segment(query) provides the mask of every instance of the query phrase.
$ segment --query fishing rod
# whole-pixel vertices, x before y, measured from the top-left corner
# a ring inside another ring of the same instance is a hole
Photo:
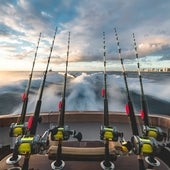
[[[118,52],[119,54],[119,58],[121,62],[122,70],[124,78],[124,80],[126,91],[127,99],[128,103],[126,105],[126,112],[130,119],[130,120],[132,131],[133,136],[139,136],[138,127],[136,121],[134,110],[130,95],[129,89],[128,87],[127,76],[124,65],[122,56],[121,55],[121,51],[118,35],[116,29],[117,28],[114,28],[116,41],[117,43]],[[145,170],[144,162],[143,161],[142,157],[138,154],[139,170]]]
[[[107,82],[106,65],[106,49],[105,36],[105,32],[103,32],[103,50],[104,50],[103,54],[104,72],[104,88],[102,88],[102,95],[104,99],[104,126],[101,126],[100,135],[101,140],[104,140],[105,144],[105,158],[100,164],[102,169],[106,170],[108,169],[113,170],[115,167],[113,163],[111,161],[109,150],[109,142],[112,141],[118,141],[118,137],[124,138],[123,137],[123,133],[121,133],[117,131],[109,125],[109,116],[108,105],[107,88]]]
[[[143,161],[142,157],[146,155],[145,160],[148,164],[148,168],[152,169],[155,166],[159,166],[160,164],[160,163],[156,158],[155,160],[155,155],[158,153],[159,149],[159,147],[157,141],[153,138],[152,138],[145,136],[139,136],[139,134],[138,129],[134,112],[133,106],[131,101],[127,83],[125,70],[122,57],[121,56],[121,52],[120,45],[117,32],[116,33],[116,28],[115,31],[115,35],[116,37],[119,54],[119,57],[121,61],[123,72],[126,88],[127,93],[127,97],[129,101],[128,103],[128,108],[126,105],[126,110],[129,116],[132,116],[133,114],[133,120],[131,117],[130,122],[131,122],[132,130],[133,135],[131,139],[133,153],[134,152],[137,156],[138,154],[139,170],[145,170],[144,162]],[[134,131],[133,126],[135,126],[136,130],[137,131]],[[129,103],[130,101],[130,106],[129,108]],[[134,125],[132,125],[133,122]]]
[[[126,112],[127,114],[130,118],[131,126],[133,135],[139,135],[138,128],[136,121],[134,110],[130,95],[130,94],[128,86],[127,77],[127,73],[126,73],[123,61],[123,58],[121,56],[121,50],[119,41],[118,36],[116,29],[115,27],[114,32],[115,30],[115,35],[117,43],[118,52],[119,54],[119,58],[121,62],[122,70],[124,78],[125,85],[127,98],[128,104],[127,102],[126,108]]]
[[[62,127],[64,126],[65,109],[65,103],[66,91],[67,79],[68,65],[69,52],[70,46],[70,31],[68,34],[68,39],[67,54],[65,68],[64,82],[63,95],[62,100],[59,104],[59,110],[60,114],[59,119],[59,126]]]
[[[143,132],[144,136],[151,137],[155,139],[160,142],[164,140],[163,139],[165,140],[166,136],[166,132],[165,134],[160,127],[155,127],[150,125],[148,111],[147,103],[145,97],[143,86],[142,77],[140,69],[139,57],[137,49],[137,45],[135,37],[135,35],[133,32],[133,38],[135,54],[137,62],[137,67],[139,80],[141,92],[141,106],[142,108],[141,113],[141,117],[143,120],[144,124],[143,128]],[[159,166],[159,161],[154,158],[154,155],[150,155],[150,157],[146,157],[145,159],[148,164],[149,164],[149,168],[151,168],[151,169],[155,166]]]
[[[68,63],[69,54],[70,44],[70,33],[69,31],[68,38],[67,55],[66,60],[64,80],[64,85],[62,99],[59,103],[59,118],[58,125],[57,127],[53,127],[50,131],[51,131],[51,140],[54,141],[58,141],[58,144],[56,156],[56,160],[51,163],[51,168],[55,170],[58,169],[63,169],[65,165],[65,163],[62,159],[62,142],[63,140],[67,140],[71,137],[69,136],[73,136],[73,138],[75,138],[79,141],[81,141],[82,137],[82,135],[79,131],[76,135],[76,131],[74,130],[70,130],[69,127],[64,125],[65,119],[65,105],[66,89],[67,81]]]
[[[103,56],[104,70],[104,90],[103,88],[104,92],[103,90],[104,95],[103,93],[104,101],[104,126],[107,126],[105,127],[109,126],[109,120],[108,105],[107,90],[107,81],[106,66],[106,51],[105,36],[105,32],[103,32],[103,50],[104,48]]]
[[[154,137],[156,140],[161,141],[164,139],[165,135],[162,130],[161,128],[157,127],[155,127],[151,126],[149,119],[148,109],[147,104],[145,97],[143,86],[142,77],[140,69],[139,57],[137,49],[137,45],[135,37],[135,35],[133,32],[133,38],[135,54],[137,62],[137,68],[140,85],[141,93],[141,105],[142,109],[140,113],[141,113],[141,118],[143,119],[144,125],[143,129],[144,135],[151,137]]]
[[[53,48],[56,34],[57,30],[57,28],[56,26],[55,32],[50,50],[50,52],[47,63],[46,69],[43,76],[42,82],[40,86],[38,98],[35,109],[34,114],[34,115],[29,118],[28,123],[28,128],[27,133],[23,136],[19,136],[16,140],[14,148],[13,155],[6,160],[6,163],[9,164],[13,164],[17,163],[20,159],[20,156],[22,155],[26,156],[25,157],[23,165],[22,170],[28,170],[29,162],[30,155],[33,154],[39,153],[42,148],[46,146],[48,138],[48,131],[45,131],[45,132],[41,138],[39,135],[36,135],[36,131],[39,120],[40,122],[40,117],[41,101],[45,84],[47,74]]]
[[[27,108],[28,98],[30,92],[30,88],[33,74],[35,62],[36,60],[38,50],[41,36],[41,32],[39,35],[38,43],[36,48],[35,55],[32,66],[31,74],[29,75],[29,79],[25,93],[22,95],[23,102],[21,116],[18,122],[19,123],[23,124],[25,121],[25,117]]]
[[[25,122],[25,118],[27,109],[28,99],[30,91],[31,84],[34,68],[35,63],[37,56],[37,54],[38,50],[41,37],[41,33],[40,32],[39,37],[36,49],[34,58],[32,66],[31,72],[29,76],[29,78],[25,91],[22,96],[22,100],[23,104],[22,105],[22,109],[21,114],[18,120],[17,119],[17,123],[12,123],[10,126],[9,136],[12,137],[16,137],[20,135],[24,135],[24,134],[26,131],[26,125],[24,124]]]
[[[43,78],[39,91],[39,95],[36,105],[33,117],[30,117],[29,124],[30,122],[29,127],[30,136],[31,135],[35,135],[37,127],[37,125],[40,119],[39,115],[40,113],[41,105],[42,101],[42,97],[45,85],[46,78],[47,74],[50,61],[52,52],[53,51],[54,43],[57,31],[57,27],[56,26],[55,32],[52,43],[50,50],[50,52],[47,63],[45,72],[44,73]]]
[[[144,93],[142,78],[142,76],[140,70],[140,66],[138,54],[137,50],[137,46],[134,33],[133,32],[133,36],[134,46],[135,54],[137,62],[137,68],[140,85],[141,95],[141,104],[142,108],[141,112],[141,116],[144,122],[145,126],[149,126],[150,122],[149,124],[148,109]]]

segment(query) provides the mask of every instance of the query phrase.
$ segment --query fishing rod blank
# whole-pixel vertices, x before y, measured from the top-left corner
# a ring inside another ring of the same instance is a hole
[[[105,127],[109,126],[109,120],[108,105],[107,90],[107,81],[106,66],[106,46],[105,42],[106,44],[105,39],[105,34],[103,31],[103,50],[104,48],[103,56],[104,70],[104,90],[103,88],[104,92],[103,90],[104,95],[103,93],[104,97],[103,95],[104,99],[104,126],[107,126]]]
[[[105,38],[105,34],[103,31],[103,47],[104,51],[103,54],[104,70],[104,89],[102,89],[102,94],[104,98],[104,127],[101,128],[101,133],[100,131],[101,137],[103,140],[106,133],[107,135],[107,132],[105,132],[107,126],[108,128],[109,126],[109,122],[108,107],[107,90],[107,85],[106,78],[107,80],[106,76],[107,78],[106,71],[106,51]],[[114,164],[110,161],[109,146],[109,140],[107,137],[105,140],[105,160],[101,162],[101,165],[102,169],[107,169],[105,168],[113,169],[115,168]]]
[[[140,66],[139,59],[138,55],[136,42],[134,32],[133,34],[134,45],[136,60],[137,58],[137,67],[139,79],[141,92],[141,106],[142,104],[141,116],[143,119],[145,125],[148,126],[149,126],[149,122],[148,111],[147,104],[145,98],[143,86],[142,77],[140,70]]]
[[[65,69],[64,82],[63,95],[62,100],[59,104],[59,109],[60,113],[59,120],[59,126],[62,127],[64,126],[64,122],[65,110],[65,103],[66,91],[67,79],[68,65],[69,50],[70,48],[70,33],[69,31],[68,39],[67,54]]]
[[[17,123],[12,123],[10,127],[9,136],[12,137],[16,137],[20,135],[24,135],[24,134],[26,131],[26,125],[24,124],[25,122],[25,118],[27,109],[28,99],[30,91],[31,84],[34,68],[35,63],[37,55],[38,50],[41,37],[41,33],[40,32],[39,37],[36,49],[34,58],[32,66],[31,72],[29,76],[29,78],[26,89],[25,88],[25,92],[22,96],[22,101],[23,101],[21,114],[19,118],[19,120],[17,120]]]
[[[27,107],[29,94],[30,93],[30,89],[34,67],[37,55],[38,50],[41,37],[41,33],[40,32],[39,37],[36,49],[34,58],[31,71],[25,92],[22,97],[23,104],[22,107],[22,111],[18,121],[16,122],[18,123],[13,123],[10,125],[9,136],[12,137],[18,137],[20,135],[24,135],[26,133],[27,129],[26,125],[23,123],[25,123],[25,119]],[[15,153],[17,153],[14,148],[14,151],[12,157],[9,157],[6,161],[7,164],[13,164],[17,162],[21,159],[21,156]]]
[[[166,135],[162,130],[160,127],[156,127],[150,126],[149,118],[148,114],[148,110],[146,101],[143,88],[142,78],[140,70],[140,66],[138,53],[137,50],[137,46],[134,33],[133,34],[133,39],[134,43],[135,55],[137,60],[137,64],[139,80],[140,84],[141,92],[141,105],[142,107],[141,116],[144,122],[143,130],[144,136],[151,137],[155,139],[160,142],[160,141],[164,141],[163,140]],[[154,158],[154,154],[152,154],[146,157],[145,158],[145,159],[149,166],[148,167],[152,169],[155,166],[159,166],[160,164],[160,162],[156,159]],[[159,152],[157,150],[156,152],[157,147],[156,146],[155,150],[156,153],[155,154]]]
[[[121,50],[119,41],[118,36],[116,29],[115,27],[114,31],[115,29],[115,35],[117,43],[118,50],[119,54],[119,58],[121,62],[122,70],[124,78],[125,85],[127,97],[127,100],[128,102],[126,106],[126,111],[128,115],[130,118],[131,126],[133,135],[139,135],[138,129],[135,116],[133,105],[131,99],[129,90],[127,80],[127,73],[126,73],[123,61],[123,58],[121,56]]]
[[[151,137],[153,137],[157,140],[159,141],[163,141],[164,138],[166,138],[166,134],[164,133],[160,127],[155,127],[151,126],[150,122],[149,121],[148,109],[147,104],[145,97],[143,86],[142,77],[140,69],[139,56],[137,50],[137,46],[134,33],[133,32],[133,36],[134,46],[135,54],[137,62],[137,67],[139,80],[140,84],[141,94],[141,104],[142,108],[141,113],[141,117],[143,120],[144,124],[143,129],[144,135]]]
[[[115,167],[113,163],[111,161],[109,150],[109,142],[112,141],[118,141],[118,137],[123,137],[123,133],[117,132],[114,127],[113,129],[109,124],[109,116],[108,105],[107,88],[107,82],[106,65],[106,51],[105,36],[105,32],[103,32],[103,47],[104,51],[103,54],[104,72],[104,88],[102,90],[102,95],[104,98],[104,126],[101,126],[100,135],[101,140],[104,140],[105,146],[105,157],[104,161],[100,162],[102,163],[100,164],[102,169],[106,170],[108,169],[113,170]]]
[[[127,100],[128,102],[126,106],[126,111],[129,117],[130,117],[130,121],[132,130],[133,137],[132,138],[133,142],[131,143],[135,145],[137,143],[135,139],[136,135],[138,140],[139,133],[138,131],[138,127],[137,125],[134,111],[133,106],[130,95],[127,81],[127,77],[123,61],[123,58],[121,56],[121,51],[118,35],[116,29],[117,28],[114,28],[116,41],[117,41],[118,52],[119,54],[119,58],[121,62],[123,75],[124,76],[125,88],[126,88]],[[145,170],[145,168],[143,160],[140,154],[138,153],[137,152],[139,165],[139,170]]]
[[[69,127],[64,125],[65,109],[65,105],[66,89],[67,79],[68,65],[68,61],[70,45],[70,33],[69,31],[68,38],[67,55],[66,61],[66,65],[64,79],[64,84],[62,100],[59,103],[59,119],[58,126],[51,129],[51,140],[54,141],[58,141],[58,146],[56,156],[56,160],[51,163],[51,168],[55,170],[58,169],[63,169],[65,165],[65,163],[62,159],[62,142],[63,140],[67,140],[72,136],[78,140],[79,141],[81,141],[82,137],[82,134],[80,132],[76,134],[76,131],[74,130],[70,130]]]
[[[57,28],[56,26],[55,32],[52,43],[50,50],[50,52],[47,63],[45,72],[44,73],[43,79],[39,90],[39,97],[37,101],[35,110],[33,118],[32,116],[29,123],[29,129],[30,135],[35,135],[37,127],[37,125],[40,120],[39,114],[40,114],[41,105],[42,101],[41,102],[42,97],[45,84],[47,74],[50,61],[52,52],[53,50],[55,38],[57,32]]]
[[[31,154],[35,154],[39,153],[41,149],[47,145],[48,135],[48,131],[45,131],[45,132],[42,137],[38,135],[36,135],[36,131],[38,123],[40,119],[39,114],[40,116],[41,102],[41,101],[45,84],[47,72],[48,72],[48,68],[50,61],[51,56],[54,44],[56,34],[57,30],[57,27],[56,27],[54,36],[51,47],[45,72],[44,73],[42,82],[40,86],[38,99],[36,105],[35,111],[33,117],[30,117],[29,121],[28,122],[28,129],[27,133],[23,136],[18,136],[18,138],[16,140],[14,148],[13,155],[6,160],[6,163],[9,164],[14,164],[18,162],[19,160],[20,155],[25,155],[24,162],[22,169],[23,170],[28,170],[29,163],[29,159]]]
[[[37,46],[36,49],[35,56],[33,62],[31,73],[30,72],[28,84],[25,92],[22,96],[23,103],[21,115],[20,119],[18,123],[19,123],[23,124],[25,121],[25,117],[27,108],[28,98],[30,92],[30,88],[33,74],[35,62],[36,60],[38,50],[41,36],[41,33],[40,33]]]

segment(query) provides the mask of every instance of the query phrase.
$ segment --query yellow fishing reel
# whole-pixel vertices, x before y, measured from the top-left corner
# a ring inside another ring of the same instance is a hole
[[[32,154],[36,154],[40,152],[41,140],[40,136],[38,135],[34,136],[25,136],[18,138],[16,143],[17,147],[18,154],[21,155]]]
[[[155,166],[159,166],[160,164],[160,163],[155,157],[155,156],[159,151],[159,147],[155,139],[155,138],[150,137],[149,139],[149,137],[145,137],[133,136],[131,139],[133,150],[135,154],[140,155],[144,155],[145,157],[145,161],[150,165],[154,167]]]
[[[82,135],[79,131],[76,135],[76,131],[74,130],[70,130],[68,126],[63,126],[65,127],[54,127],[50,130],[51,134],[51,140],[54,141],[67,140],[71,137],[69,136],[73,136],[73,138],[75,138],[79,141],[81,141],[82,137]]]
[[[49,136],[49,132],[47,129],[47,132],[46,130],[42,136],[37,135],[33,136],[22,136],[17,138],[15,146],[16,146],[18,154],[21,155],[31,154],[35,154],[39,153],[44,150],[48,148],[47,147],[49,143],[48,134]]]
[[[12,137],[17,137],[21,135],[24,135],[26,132],[27,128],[26,124],[21,124],[13,123],[10,125],[9,136]]]
[[[55,128],[51,129],[51,139],[52,141],[67,140],[69,139],[70,135],[67,130],[68,129],[66,129],[63,127],[53,127]]]
[[[157,143],[155,139],[153,138],[145,137],[133,136],[131,139],[133,150],[135,154],[140,155],[152,155],[156,154],[159,150],[158,144]]]
[[[118,141],[118,138],[123,136],[123,134],[118,132],[115,128],[109,127],[101,126],[100,133],[100,139],[102,140],[117,141]]]
[[[155,138],[157,141],[163,141],[163,140],[165,136],[165,135],[160,127],[155,127],[143,126],[143,134],[146,136]]]

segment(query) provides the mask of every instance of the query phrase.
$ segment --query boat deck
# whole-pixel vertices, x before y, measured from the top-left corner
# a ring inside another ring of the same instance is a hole
[[[99,135],[100,127],[102,124],[103,116],[101,112],[80,112],[74,113],[66,113],[66,122],[70,127],[70,129],[74,129],[78,132],[80,131],[83,135],[83,141],[94,141],[99,140]],[[131,136],[132,136],[131,129],[128,118],[124,114],[120,113],[110,113],[110,125],[117,128],[118,131],[123,132],[126,140],[130,140]],[[101,160],[95,161],[89,161],[88,156],[87,159],[82,161],[74,160],[71,161],[62,157],[66,164],[64,168],[66,170],[76,170],[81,168],[81,170],[89,170],[87,169],[99,170],[101,169],[100,164]],[[31,155],[29,165],[29,170],[51,170],[51,162],[54,160],[49,159],[48,153],[44,153],[46,154],[41,154]],[[114,160],[115,170],[124,170],[128,168],[130,170],[135,170],[139,169],[138,164],[137,155],[131,154],[133,155],[123,155],[119,156],[115,162]],[[17,116],[13,116],[11,117],[7,116],[6,118],[0,119],[0,134],[6,138],[1,138],[0,143],[5,144],[10,144],[12,148],[13,141],[16,141],[8,137],[9,125],[13,122],[16,122]],[[37,134],[42,135],[44,131],[57,124],[58,114],[54,113],[43,113],[42,116],[42,123],[38,125]],[[158,117],[152,117],[152,124],[157,125],[167,130],[170,125],[170,118]],[[12,165],[6,165],[6,159],[10,156],[8,155],[0,161],[0,170],[8,170],[8,168],[17,167],[17,166],[22,167],[24,158],[23,156],[18,165],[10,166]],[[153,168],[156,170],[170,170],[170,169],[164,162],[157,158],[162,164],[158,167]],[[139,129],[141,129],[140,122],[140,118],[138,118],[138,123]]]
[[[65,165],[64,170],[77,170],[79,169],[84,170],[88,170],[92,169],[95,170],[99,170],[101,169],[100,165],[100,161],[65,161]],[[47,154],[45,155],[33,155],[30,157],[30,161],[29,170],[51,170],[51,166],[52,160],[49,160]],[[126,170],[127,168],[127,166],[129,170],[135,170],[139,169],[138,165],[137,156],[135,155],[131,155],[129,156],[122,156],[117,159],[114,163],[115,167],[115,170]],[[7,155],[0,163],[0,169],[3,170],[7,170],[8,168],[15,167],[22,167],[23,161],[24,160],[23,157],[19,163],[19,164],[12,166],[8,165],[8,167],[5,162],[5,161],[8,157]],[[169,170],[170,168],[168,168],[166,164],[159,160],[161,163],[162,164],[158,167],[153,168],[156,170]],[[147,168],[147,165],[146,166]]]

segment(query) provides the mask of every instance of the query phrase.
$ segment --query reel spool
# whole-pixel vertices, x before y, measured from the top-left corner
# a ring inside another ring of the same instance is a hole
[[[121,133],[117,131],[113,128],[111,127],[107,127],[101,126],[100,133],[100,139],[103,140],[114,141],[118,141],[118,138],[121,137],[122,137],[122,133]]]
[[[161,140],[162,142],[165,136],[161,128],[159,127],[155,127],[143,126],[143,132],[145,136],[152,137],[156,139],[156,140],[161,142]]]
[[[21,124],[13,123],[10,125],[9,136],[12,137],[17,137],[21,135],[24,135],[26,132],[27,128],[26,124]]]
[[[160,164],[160,162],[155,158],[154,157],[155,154],[158,153],[159,150],[158,145],[155,139],[154,138],[142,137],[137,136],[133,136],[131,139],[133,150],[136,155],[142,155],[146,156],[145,159],[145,160],[149,165],[154,166],[159,166]]]
[[[67,126],[63,127],[55,127],[50,130],[51,134],[51,140],[54,141],[68,140],[70,137],[70,136],[74,136],[72,137],[75,138],[79,141],[83,140],[82,139],[82,134],[80,132],[76,134],[76,131],[74,130],[69,130],[69,127]]]
[[[16,142],[17,151],[19,155],[38,154],[36,153],[40,153],[39,152],[46,149],[48,145],[49,142],[48,137],[49,131],[45,131],[45,132],[42,137],[38,135],[34,136],[27,136],[19,137]]]
[[[31,154],[35,154],[39,152],[40,151],[40,147],[41,143],[40,137],[41,136],[37,135],[33,137],[29,136],[25,136],[18,139],[17,142],[18,154],[23,155]]]

